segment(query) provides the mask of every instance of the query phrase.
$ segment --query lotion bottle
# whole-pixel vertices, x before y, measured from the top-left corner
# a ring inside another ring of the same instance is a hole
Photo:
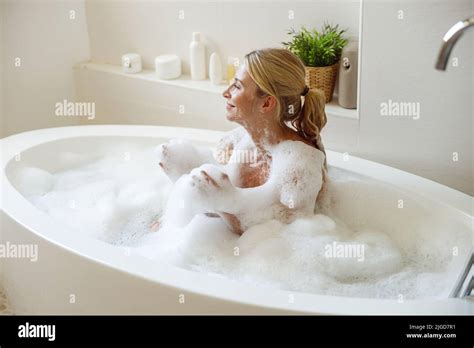
[[[217,85],[221,84],[222,80],[222,65],[220,57],[215,51],[214,53],[212,53],[210,57],[209,68],[209,76],[212,83],[212,84]]]
[[[205,45],[201,41],[201,36],[199,32],[193,32],[193,40],[190,44],[190,68],[191,76],[192,80],[202,80],[206,79],[205,53]]]

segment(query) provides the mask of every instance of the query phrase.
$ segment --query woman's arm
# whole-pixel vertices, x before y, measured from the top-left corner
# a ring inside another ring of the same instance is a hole
[[[278,201],[278,189],[273,180],[269,180],[264,184],[260,186],[249,188],[245,188],[235,187],[231,182],[228,175],[215,165],[206,165],[193,169],[190,174],[191,178],[190,184],[199,190],[202,203],[207,209],[211,209],[236,215],[251,210],[259,210],[265,208],[270,204]]]
[[[325,157],[323,153],[302,143],[292,143],[291,146],[283,146],[273,154],[272,171],[268,181],[260,186],[248,188],[241,188],[233,186],[226,173],[216,166],[202,166],[192,171],[191,176],[193,182],[200,192],[204,208],[213,211],[219,212],[236,233],[242,233],[242,225],[255,222],[262,218],[279,218],[289,220],[296,215],[312,214],[314,210],[316,197],[322,186],[322,181]],[[278,217],[272,217],[275,211],[267,210],[277,208]],[[242,217],[246,222],[242,223]]]
[[[202,184],[211,183],[207,196],[211,198],[210,204],[221,211],[236,215],[246,212],[264,209],[273,204],[279,203],[288,210],[288,214],[298,211],[309,212],[314,210],[315,200],[322,186],[325,157],[323,153],[300,142],[283,145],[274,153],[271,173],[268,181],[260,186],[249,188],[242,188],[234,187],[226,175],[217,169],[201,167],[200,171],[206,180]]]

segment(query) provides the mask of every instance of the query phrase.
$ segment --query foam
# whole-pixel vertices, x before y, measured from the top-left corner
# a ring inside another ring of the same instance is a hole
[[[26,166],[22,168],[17,174],[18,182],[17,180],[18,189],[26,195],[32,195],[43,194],[51,190],[54,185],[54,177],[48,172],[39,168]]]
[[[54,186],[48,190],[23,192],[36,206],[67,226],[77,233],[85,234],[118,245],[126,245],[133,244],[134,240],[148,231],[148,225],[157,220],[166,201],[171,187],[169,180],[158,167],[152,148],[138,149],[131,146],[122,145],[126,152],[120,151],[116,148],[107,152],[100,158],[82,166],[48,175],[54,178]],[[31,168],[25,173],[32,174]],[[58,157],[64,158],[63,152]],[[26,177],[21,172],[19,177]],[[41,172],[42,177],[47,175]]]
[[[240,192],[227,202],[230,190],[219,196],[212,192],[207,196],[189,184],[193,173],[180,177],[174,186],[157,165],[156,148],[135,148],[128,160],[112,151],[97,159],[69,170],[49,173],[40,168],[24,167],[19,174],[21,184],[20,189],[31,202],[74,233],[82,233],[118,246],[131,246],[133,252],[161,263],[165,262],[195,271],[215,274],[261,286],[333,295],[398,299],[400,294],[406,299],[411,298],[444,297],[450,289],[449,277],[457,260],[453,253],[454,248],[458,248],[459,258],[467,254],[472,244],[469,228],[451,219],[448,213],[421,198],[336,168],[330,168],[329,174],[331,181],[323,204],[309,216],[298,216],[289,222],[278,218],[279,211],[268,209],[261,211],[266,199],[284,200],[293,197],[304,206],[308,191],[318,189],[318,176],[312,187],[300,186],[295,193],[288,187],[283,199],[269,185],[266,192],[256,191],[261,199],[250,199],[235,188],[226,188]],[[222,220],[204,215],[209,210],[229,203],[255,211],[255,215],[248,217],[249,227],[241,237],[233,234]],[[327,257],[327,247],[332,245],[364,247],[364,262],[352,257]],[[281,167],[308,170],[302,163],[312,163],[295,158],[291,165]],[[224,168],[213,164],[202,167],[217,176]],[[150,232],[150,225],[159,219],[162,228],[156,232]],[[270,181],[280,182],[287,176],[282,171]],[[59,155],[63,158],[74,159],[74,154]],[[405,203],[403,208],[397,207],[400,199]],[[288,153],[288,148],[282,148],[281,153]]]

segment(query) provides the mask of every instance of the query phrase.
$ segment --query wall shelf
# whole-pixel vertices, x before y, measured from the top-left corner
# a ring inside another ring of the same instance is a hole
[[[347,109],[342,107],[338,105],[338,99],[337,95],[334,95],[332,99],[329,103],[327,103],[325,107],[326,113],[328,117],[334,116],[348,118],[354,119],[358,119],[358,109]]]
[[[118,75],[133,79],[139,79],[167,85],[218,94],[222,94],[226,87],[225,83],[218,85],[213,85],[210,80],[196,81],[192,80],[189,75],[183,75],[177,79],[167,80],[159,79],[153,70],[144,70],[140,73],[132,74],[123,73],[121,65],[115,65],[102,63],[88,62],[80,62],[73,67],[76,69],[83,69]],[[337,102],[337,96],[334,96],[332,101],[326,105],[326,113],[328,117],[334,116],[354,119],[358,119],[358,109],[346,109],[339,106]]]
[[[167,80],[161,79],[157,77],[154,70],[143,70],[139,73],[131,74],[122,72],[122,67],[118,65],[90,62],[77,63],[75,67],[77,69],[84,69],[119,75],[129,78],[145,80],[172,86],[181,87],[189,89],[198,90],[213,93],[220,94],[225,90],[226,86],[224,83],[220,85],[213,85],[210,80],[196,81],[192,80],[189,75],[181,75],[178,79]]]

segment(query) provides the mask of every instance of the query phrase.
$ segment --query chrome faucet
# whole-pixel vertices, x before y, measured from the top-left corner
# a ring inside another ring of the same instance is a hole
[[[466,29],[474,26],[474,16],[471,17],[456,23],[447,31],[443,38],[443,43],[439,51],[437,61],[435,67],[438,70],[446,71],[446,69],[450,54],[453,48]],[[449,297],[474,297],[474,249],[472,249],[471,254],[465,266],[461,275],[459,276],[456,284]]]
[[[474,26],[474,16],[472,16],[464,20],[458,22],[451,27],[446,33],[443,38],[443,43],[440,49],[435,67],[438,70],[446,70],[448,60],[451,52],[454,46],[458,40],[462,35],[467,28]]]
[[[473,294],[474,288],[474,250],[473,250],[463,270],[463,273],[459,276],[454,288],[449,297],[470,297],[474,296]]]

